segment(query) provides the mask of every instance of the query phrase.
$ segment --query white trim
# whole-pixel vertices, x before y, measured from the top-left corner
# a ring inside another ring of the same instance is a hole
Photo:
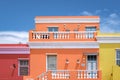
[[[98,42],[101,43],[120,43],[120,36],[98,36],[96,37]]]
[[[90,55],[96,55],[97,57],[98,53],[94,53],[90,52],[91,53],[87,52],[89,53],[85,53],[83,54],[87,56]]]
[[[60,48],[99,48],[99,43],[95,41],[85,42],[86,41],[81,42],[77,41],[79,42],[75,41],[71,42],[73,41],[70,42],[67,42],[63,41],[65,42],[30,42],[28,43],[30,48],[41,48],[39,49],[46,48],[50,48],[50,49],[54,48],[52,49],[57,48],[57,49]]]
[[[57,55],[57,53],[46,53],[46,55]]]
[[[116,50],[120,50],[120,48],[116,48]]]
[[[99,23],[100,21],[100,19],[98,18],[36,18],[35,21],[35,23]]]
[[[48,68],[47,65],[48,67],[47,62],[47,56],[49,55],[46,55],[46,73],[48,69]]]
[[[17,48],[11,47],[13,48],[7,47],[0,47],[0,54],[30,54],[30,48]]]
[[[29,60],[29,58],[18,58],[18,60]]]
[[[120,59],[117,59],[117,51],[120,51],[120,49],[114,50],[116,51],[115,58],[115,62],[117,66],[117,60],[120,60]]]
[[[28,51],[0,51],[0,54],[30,54],[30,52]]]

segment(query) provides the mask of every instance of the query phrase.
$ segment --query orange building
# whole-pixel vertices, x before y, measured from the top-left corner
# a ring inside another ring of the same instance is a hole
[[[101,72],[99,66],[99,44],[96,39],[97,32],[99,29],[100,18],[97,16],[39,16],[35,17],[35,29],[30,31],[29,32],[29,42],[28,42],[30,49],[30,75],[25,77],[24,76],[24,80],[70,80],[101,80]]]

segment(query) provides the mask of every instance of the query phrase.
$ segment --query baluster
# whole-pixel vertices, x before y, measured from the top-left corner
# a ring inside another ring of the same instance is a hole
[[[64,39],[64,33],[62,33],[62,39]]]
[[[76,33],[78,34],[77,37],[79,40],[81,37],[81,33]]]
[[[61,39],[61,33],[59,33],[59,39]]]
[[[84,33],[82,31],[81,35],[81,39],[84,39]]]
[[[95,77],[96,78],[98,78],[98,74],[96,70]]]
[[[35,39],[35,33],[32,33],[32,38]]]
[[[66,33],[68,34],[68,40],[70,36],[69,37],[70,33]]]
[[[86,35],[86,39],[89,39],[89,32],[87,32]]]
[[[65,71],[63,71],[63,79],[65,79]]]
[[[75,33],[75,36],[77,40],[79,36],[79,33]]]
[[[36,35],[36,39],[40,39],[40,36],[37,32]]]
[[[77,77],[79,80],[80,76],[80,72],[79,70],[77,75],[79,76]]]
[[[80,78],[82,79],[84,75],[84,72],[82,71],[80,71]]]

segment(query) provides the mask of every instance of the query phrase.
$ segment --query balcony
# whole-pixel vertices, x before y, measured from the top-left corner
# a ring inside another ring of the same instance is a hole
[[[30,31],[29,34],[30,38],[29,36],[29,41],[96,41],[96,37],[97,33],[92,31],[79,31],[71,32],[73,31],[67,32],[60,32],[62,31],[56,32],[48,32],[34,31]]]
[[[40,75],[35,79],[33,80],[101,80],[101,71],[96,70],[94,71],[90,70],[92,71],[84,70],[73,71],[63,70],[56,70],[52,71],[49,71],[45,73],[43,73]]]

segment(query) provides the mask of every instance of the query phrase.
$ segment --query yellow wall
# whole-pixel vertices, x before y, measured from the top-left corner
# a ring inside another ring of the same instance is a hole
[[[98,36],[101,37],[106,37],[104,36],[108,37],[112,37],[115,36],[113,37],[120,36],[120,33],[101,33],[99,29],[97,32],[98,32]]]
[[[113,80],[120,80],[120,67],[115,65],[114,67],[113,65]]]
[[[99,55],[100,56],[100,68],[102,70],[102,80],[113,80],[113,77],[112,76],[113,76],[112,74],[113,74],[113,72],[116,73],[116,71],[114,72],[113,67],[114,65],[116,65],[116,62],[115,62],[115,56],[116,56],[116,48],[120,48],[120,43],[118,44],[118,43],[100,43],[100,49],[99,50],[101,50],[99,51],[100,54]],[[116,77],[117,79],[114,79],[114,80],[120,80],[120,78],[117,78],[116,75],[114,74],[114,77]],[[117,70],[116,67],[115,70]],[[120,71],[119,72],[120,72]]]

